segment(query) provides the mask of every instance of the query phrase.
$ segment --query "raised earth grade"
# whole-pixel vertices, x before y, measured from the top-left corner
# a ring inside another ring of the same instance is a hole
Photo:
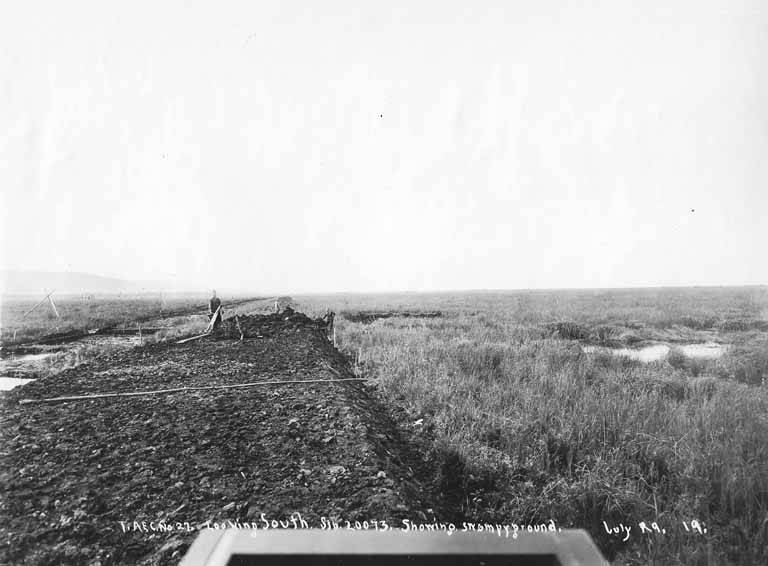
[[[88,363],[0,395],[0,444],[4,453],[0,461],[0,564],[176,564],[199,532],[123,532],[120,522],[145,521],[187,522],[196,528],[208,521],[259,522],[263,512],[268,519],[286,519],[296,511],[315,527],[323,516],[343,520],[383,520],[399,525],[399,519],[425,520],[434,507],[432,465],[425,460],[431,440],[404,425],[406,416],[379,401],[373,387],[362,382],[274,385],[56,403],[18,404],[21,399],[281,380],[354,378],[346,358],[327,341],[320,323],[291,311],[264,316],[243,316],[225,321],[213,335],[183,344],[158,344],[107,354]]]

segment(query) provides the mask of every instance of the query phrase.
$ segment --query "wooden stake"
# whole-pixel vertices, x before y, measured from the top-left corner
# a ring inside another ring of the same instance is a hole
[[[49,294],[48,298],[53,309],[55,313],[58,318],[61,318],[54,302],[52,297],[52,293],[50,294]]]
[[[213,329],[214,324],[218,316],[221,309],[221,306],[219,306],[211,319],[208,326],[207,327],[205,332],[206,334],[212,331]]]
[[[209,335],[210,333],[208,332],[203,333],[203,334],[184,339],[177,341],[176,344],[182,344],[191,341],[196,340]]]

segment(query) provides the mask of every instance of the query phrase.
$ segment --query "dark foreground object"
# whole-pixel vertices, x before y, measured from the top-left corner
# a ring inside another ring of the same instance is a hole
[[[471,565],[498,566],[502,565],[561,566],[608,565],[586,532],[582,530],[568,530],[557,533],[522,533],[516,539],[500,537],[493,533],[402,532],[397,530],[385,532],[367,532],[342,530],[326,531],[321,529],[252,531],[230,529],[226,530],[208,530],[200,534],[182,561],[182,566],[306,565],[313,564],[343,566],[404,564],[413,565]]]

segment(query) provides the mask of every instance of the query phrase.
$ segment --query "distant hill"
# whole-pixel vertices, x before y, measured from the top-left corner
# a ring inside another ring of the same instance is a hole
[[[4,294],[37,294],[55,290],[57,294],[101,293],[105,294],[150,291],[169,290],[173,288],[172,284],[154,281],[133,281],[107,277],[81,272],[56,272],[0,270],[0,291]]]

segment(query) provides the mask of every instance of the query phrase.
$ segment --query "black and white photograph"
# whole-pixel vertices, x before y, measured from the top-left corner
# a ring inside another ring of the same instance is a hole
[[[499,565],[732,566],[768,564],[768,3],[760,0],[158,0],[31,0],[4,3],[0,20],[0,566]]]

